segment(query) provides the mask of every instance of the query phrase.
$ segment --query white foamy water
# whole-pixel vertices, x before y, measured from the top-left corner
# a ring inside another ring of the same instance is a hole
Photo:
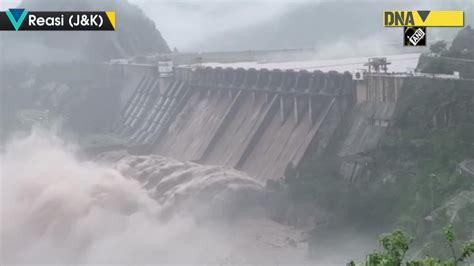
[[[180,162],[157,156],[133,156],[117,152],[105,154],[95,162],[80,160],[75,155],[76,148],[46,132],[35,132],[27,137],[14,140],[6,145],[0,159],[1,187],[0,229],[1,243],[0,264],[56,263],[93,264],[102,263],[125,264],[149,263],[158,264],[207,264],[222,265],[252,263],[267,263],[274,264],[303,262],[306,250],[304,244],[298,242],[299,232],[273,222],[258,214],[262,185],[240,172],[216,166],[204,166],[188,162]]]
[[[293,70],[297,71],[301,70],[312,71],[319,70],[325,72],[334,71],[343,72],[347,71],[352,72],[362,69],[368,69],[365,65],[371,57],[386,57],[391,64],[388,67],[388,72],[408,72],[413,70],[416,68],[420,55],[419,53],[413,53],[409,54],[404,54],[363,57],[351,57],[339,59],[322,59],[301,61],[285,62],[248,62],[226,63],[206,63],[202,66],[217,67],[221,67],[242,68],[247,69],[251,68],[260,69],[268,69]]]

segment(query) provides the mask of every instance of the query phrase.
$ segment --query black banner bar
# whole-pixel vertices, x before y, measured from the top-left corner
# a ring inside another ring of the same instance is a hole
[[[29,12],[25,10],[24,12],[27,12],[26,16],[21,23],[16,20],[12,22],[13,18],[8,16],[6,12],[0,12],[0,31],[16,31],[14,23],[17,23],[18,31],[115,31],[115,12],[94,11],[74,12],[51,12],[47,11],[37,12]]]

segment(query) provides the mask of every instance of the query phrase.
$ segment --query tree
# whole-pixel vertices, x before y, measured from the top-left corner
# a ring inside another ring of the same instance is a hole
[[[473,253],[474,255],[474,240],[469,241],[464,244],[461,250],[461,254],[458,256],[456,253],[454,246],[454,239],[455,239],[452,225],[450,225],[443,228],[443,233],[447,241],[453,257],[451,261],[452,265],[456,265],[460,262],[462,262],[469,258]]]
[[[379,241],[384,250],[383,252],[375,252],[367,256],[367,261],[361,264],[357,264],[352,261],[348,264],[352,266],[361,265],[388,265],[392,266],[401,265],[406,253],[409,249],[409,245],[413,240],[413,239],[400,230],[396,230],[391,233],[382,235]]]
[[[459,31],[459,32],[453,40],[450,49],[449,49],[452,54],[452,56],[459,57],[466,59],[470,59],[474,58],[474,49],[472,43],[473,45],[474,39],[474,29],[473,29],[469,26],[468,26]]]
[[[445,51],[447,50],[447,43],[445,41],[441,40],[436,42],[430,46],[430,50],[431,52],[436,54],[440,54]]]
[[[405,256],[413,239],[400,230],[396,230],[391,233],[382,235],[379,242],[385,251],[379,252],[375,252],[367,256],[367,261],[360,263],[356,263],[352,261],[347,264],[350,266],[379,266],[377,265],[386,266],[401,266]],[[404,265],[409,266],[455,266],[467,260],[474,252],[474,240],[470,240],[463,245],[459,256],[458,256],[454,247],[455,238],[452,224],[443,228],[443,234],[452,253],[452,258],[444,261],[438,258],[431,257],[427,257],[418,260],[408,261]]]

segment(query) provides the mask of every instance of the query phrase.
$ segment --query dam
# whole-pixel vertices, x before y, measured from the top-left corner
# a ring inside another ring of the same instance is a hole
[[[172,77],[160,79],[160,74],[149,69],[136,82],[136,88],[130,95],[124,106],[120,119],[115,128],[115,133],[150,152],[182,160],[214,165],[223,165],[238,169],[263,180],[282,177],[288,164],[298,165],[313,144],[321,151],[326,146],[330,135],[351,104],[353,87],[352,76],[348,73],[298,72],[292,71],[219,68],[175,68]]]
[[[113,130],[115,134],[126,140],[133,149],[141,153],[162,155],[183,161],[191,161],[208,165],[219,165],[240,170],[262,181],[282,178],[288,166],[298,166],[307,158],[323,155],[330,150],[337,155],[340,175],[349,180],[355,180],[366,174],[371,161],[363,156],[364,152],[375,148],[386,129],[391,125],[397,102],[404,80],[408,78],[429,79],[437,77],[417,77],[410,73],[362,72],[360,78],[347,71],[343,72],[298,69],[236,68],[211,65],[169,67],[164,71],[155,64],[117,63],[110,65],[109,83],[120,88],[121,96],[121,111]]]
[[[324,210],[311,211],[315,206],[301,201],[288,202],[287,195],[290,183],[321,178],[317,190],[304,193],[344,198],[324,178],[339,185],[361,187],[361,194],[365,193],[367,184],[376,182],[379,150],[386,148],[384,139],[398,129],[397,108],[402,108],[412,87],[424,89],[419,97],[429,96],[435,82],[439,84],[433,95],[447,88],[450,94],[458,88],[473,88],[467,84],[458,86],[464,79],[448,76],[382,72],[340,72],[311,69],[231,68],[221,66],[180,66],[164,69],[160,65],[128,62],[100,65],[100,70],[86,73],[94,78],[94,83],[79,90],[83,96],[86,91],[90,97],[86,109],[81,109],[80,118],[89,118],[82,123],[93,129],[102,122],[104,135],[93,136],[88,143],[98,143],[89,154],[83,153],[89,146],[77,151],[49,132],[33,131],[33,135],[5,147],[2,153],[6,176],[25,185],[11,187],[19,196],[35,194],[40,197],[28,197],[24,218],[42,238],[35,241],[62,239],[66,228],[68,242],[60,241],[56,246],[73,250],[73,257],[85,257],[78,262],[114,262],[121,260],[137,263],[181,263],[202,247],[204,256],[198,262],[211,264],[234,262],[273,261],[293,263],[305,257],[311,247],[306,231],[316,226],[322,233],[335,219]],[[443,128],[452,124],[452,106],[439,105],[425,120]],[[34,85],[61,107],[61,96],[68,87],[58,81]],[[26,123],[45,123],[54,117],[54,112],[27,109],[19,113],[19,118]],[[115,230],[110,243],[123,243],[128,246],[109,258],[95,257],[110,251],[109,246],[95,247],[110,235],[107,228]],[[334,263],[330,245],[315,254],[316,261]],[[472,176],[472,162],[467,158],[458,165],[457,172],[468,178]],[[27,232],[25,225],[11,218],[7,232]],[[24,258],[23,248],[16,250],[12,244],[7,260],[18,261]],[[203,238],[224,248],[211,256],[207,245],[201,245]],[[13,211],[21,208],[13,197],[8,197]],[[330,176],[318,176],[318,170],[327,166]],[[57,78],[59,65],[46,72]],[[352,255],[337,258],[337,264],[344,264]],[[178,229],[177,237],[167,238],[166,233]],[[91,243],[77,251],[77,243]],[[83,231],[85,221],[96,221]],[[130,243],[138,243],[138,249],[128,249]],[[118,137],[120,144],[113,142],[107,137]],[[345,245],[352,250],[358,240]],[[65,117],[74,113],[67,110],[60,114]],[[137,258],[134,254],[144,252],[147,256]],[[69,93],[67,105],[74,104]],[[165,257],[178,249],[176,256]],[[58,262],[71,261],[69,256]],[[51,168],[51,162],[62,167]],[[325,235],[316,235],[323,242]],[[19,153],[23,159],[17,164]],[[291,177],[280,182],[282,176]]]

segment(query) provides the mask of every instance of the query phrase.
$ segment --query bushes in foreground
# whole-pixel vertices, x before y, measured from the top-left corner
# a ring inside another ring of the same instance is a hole
[[[396,266],[403,265],[403,263],[408,266],[456,266],[466,262],[473,253],[474,255],[474,240],[466,241],[459,250],[456,250],[454,243],[456,242],[452,225],[444,227],[443,234],[451,254],[451,258],[444,260],[433,257],[427,257],[417,260],[405,261],[405,256],[408,251],[413,239],[402,231],[400,230],[396,230],[389,234],[382,235],[379,241],[380,245],[384,248],[382,252],[375,252],[368,255],[366,261],[359,263],[352,261],[346,264],[350,266]]]

